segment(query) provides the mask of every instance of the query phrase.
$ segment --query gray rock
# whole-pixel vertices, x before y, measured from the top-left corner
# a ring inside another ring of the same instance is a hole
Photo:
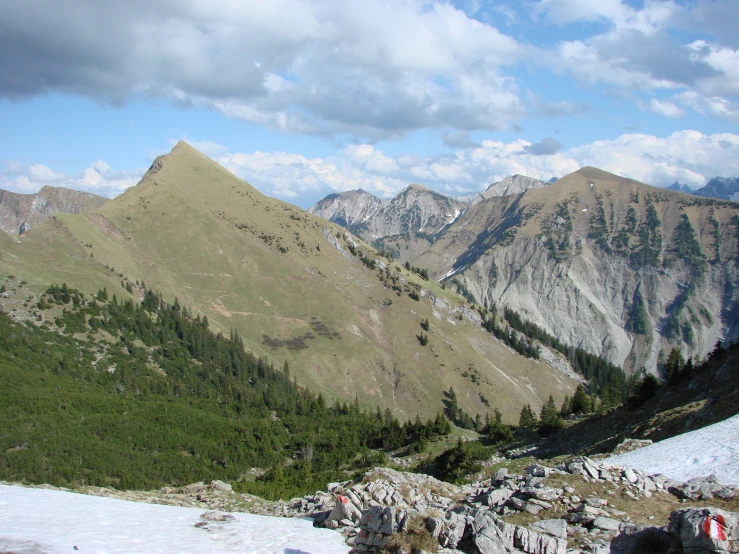
[[[547,477],[551,470],[547,467],[540,464],[531,464],[527,469],[527,474],[536,477]]]
[[[739,514],[710,507],[708,508],[689,508],[677,510],[671,513],[668,531],[679,539],[686,554],[700,554],[707,553],[726,554],[739,551]]]
[[[486,502],[488,506],[501,506],[512,496],[513,492],[512,490],[506,488],[497,489],[491,490],[488,494],[486,498]]]
[[[595,518],[592,523],[595,528],[600,529],[606,531],[619,531],[621,525],[620,522],[614,519],[602,516],[600,516]]]
[[[434,538],[438,538],[444,528],[444,521],[440,518],[432,517],[426,518],[426,528],[429,532]]]
[[[561,519],[549,519],[545,520],[540,520],[528,525],[531,529],[539,533],[547,534],[557,538],[566,539],[567,537],[567,526],[565,520]]]
[[[630,468],[629,469],[628,467],[623,470],[623,474],[626,479],[629,483],[633,484],[637,482],[638,478],[634,471]]]
[[[235,519],[234,516],[226,513],[215,511],[206,511],[200,516],[202,520],[211,521],[224,521],[231,520]]]
[[[219,490],[225,492],[232,492],[232,485],[219,480],[212,480],[210,484],[210,488],[215,490]]]
[[[506,504],[516,509],[521,511],[525,511],[533,515],[537,515],[543,508],[543,507],[531,502],[515,497],[511,497]]]
[[[585,501],[586,505],[591,507],[600,508],[606,507],[608,503],[607,500],[595,497],[588,497]]]

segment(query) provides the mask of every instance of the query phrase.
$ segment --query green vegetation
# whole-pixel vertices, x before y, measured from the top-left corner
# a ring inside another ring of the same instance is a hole
[[[540,424],[538,430],[539,433],[545,436],[564,427],[564,422],[556,407],[553,397],[550,394],[548,401],[542,408],[540,416]]]
[[[519,422],[519,428],[531,428],[537,425],[538,421],[536,416],[529,403],[522,408],[520,415]]]
[[[604,208],[602,197],[601,195],[596,195],[596,200],[597,204],[595,210],[591,214],[589,220],[589,227],[588,238],[595,241],[598,246],[607,252],[611,252],[611,246],[609,242],[609,231]]]
[[[496,316],[483,319],[482,326],[489,332],[520,354],[533,359],[540,359],[540,349],[531,340],[527,340],[521,333],[517,333],[507,326],[498,324]]]
[[[625,326],[626,330],[638,334],[646,335],[649,330],[649,316],[641,290],[641,283],[639,283],[635,290],[632,304],[628,320]]]
[[[397,448],[449,432],[449,422],[439,415],[435,421],[400,423],[389,411],[372,413],[362,410],[357,402],[328,405],[322,396],[309,393],[290,380],[287,363],[282,371],[246,352],[240,336],[232,331],[228,337],[211,332],[207,318],[193,315],[176,301],[168,304],[158,294],[146,289],[142,304],[115,299],[105,302],[106,290],[91,299],[65,285],[50,287],[39,301],[62,314],[54,319],[59,331],[47,320],[41,325],[16,323],[0,312],[0,423],[1,479],[60,485],[83,484],[143,489],[218,478],[234,482],[237,489],[272,498],[287,498],[315,490],[350,471],[383,461],[385,455],[372,449]],[[239,481],[249,467],[273,468],[255,482]]]
[[[524,319],[520,315],[509,308],[504,308],[504,316],[510,326],[533,340],[538,340],[543,344],[560,352],[568,358],[574,369],[592,383],[597,393],[614,382],[618,382],[622,391],[626,392],[626,378],[622,369],[601,358],[582,349],[571,346],[567,346],[538,326]]]
[[[674,252],[677,258],[682,260],[694,267],[701,273],[705,268],[705,257],[702,252],[699,242],[696,239],[694,230],[687,215],[682,213],[680,222],[676,227],[674,231],[673,238]]]
[[[661,222],[650,196],[648,194],[647,199],[646,221],[640,223],[638,227],[637,234],[639,241],[639,247],[629,254],[629,261],[635,268],[639,268],[648,266],[655,267],[659,265],[662,248],[662,236],[660,228]]]
[[[482,467],[480,461],[484,460],[490,457],[492,452],[477,441],[471,441],[463,442],[460,438],[456,445],[440,454],[433,462],[433,466],[432,475],[438,478],[451,483],[460,483],[464,481],[464,477],[470,474],[480,471]]]
[[[413,266],[407,261],[404,266],[406,270],[410,271],[420,276],[424,280],[428,281],[429,279],[428,270],[420,268]]]

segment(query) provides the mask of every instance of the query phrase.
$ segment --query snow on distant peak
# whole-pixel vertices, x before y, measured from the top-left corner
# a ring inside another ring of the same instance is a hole
[[[722,484],[739,485],[739,414],[724,421],[661,441],[635,451],[609,458],[605,461],[611,464],[639,469],[650,474],[662,474],[673,479],[685,482],[696,477],[703,477],[714,474]]]
[[[41,552],[53,554],[75,552],[155,552],[159,553],[250,552],[265,554],[345,554],[350,551],[339,532],[314,528],[310,520],[295,518],[282,518],[236,513],[224,521],[208,521],[201,519],[204,509],[148,504],[60,491],[0,485],[0,552]]]

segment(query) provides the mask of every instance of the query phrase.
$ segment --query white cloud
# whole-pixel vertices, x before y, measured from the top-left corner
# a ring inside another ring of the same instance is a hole
[[[653,98],[648,104],[642,103],[639,104],[640,109],[650,111],[669,118],[678,118],[685,115],[685,111],[671,101],[663,101]]]
[[[69,175],[55,171],[45,165],[39,164],[26,165],[16,162],[7,162],[4,170],[0,174],[0,188],[11,191],[25,194],[38,192],[43,186],[61,187],[89,192],[111,198],[116,196],[137,183],[144,174],[145,169],[129,171],[114,170],[108,164],[101,160],[97,160],[79,174]]]
[[[461,194],[482,190],[489,184],[516,173],[544,180],[562,176],[588,164],[621,175],[659,186],[666,186],[677,180],[697,188],[714,176],[739,176],[739,135],[729,133],[710,135],[688,130],[661,137],[643,134],[626,134],[612,140],[599,141],[569,149],[553,149],[551,154],[536,155],[536,145],[522,139],[506,142],[486,140],[478,147],[458,151],[453,155],[419,157],[410,155],[388,156],[371,145],[358,145],[347,148],[329,159],[309,158],[285,152],[245,154],[231,154],[219,160],[267,194],[292,200],[340,191],[362,188],[381,197],[390,197],[412,183],[418,183],[447,194]],[[372,159],[384,160],[382,164],[371,164]]]
[[[0,97],[23,97],[50,92],[78,94],[120,104],[136,93],[167,98],[179,106],[209,106],[231,117],[293,133],[345,133],[372,138],[390,137],[421,128],[499,129],[522,114],[516,81],[502,73],[502,67],[520,62],[528,47],[443,1],[416,0],[344,2],[340,0],[279,0],[272,2],[235,2],[231,0],[131,0],[127,2],[100,0],[93,4],[38,5],[40,0],[0,4],[0,21],[4,22],[0,40]]]
[[[216,154],[214,160],[269,195],[307,206],[306,199],[314,200],[329,193],[361,188],[383,198],[389,198],[410,184],[418,183],[447,194],[461,194],[480,191],[490,184],[516,173],[544,180],[563,176],[584,166],[589,165],[654,185],[665,186],[677,180],[696,188],[715,176],[739,176],[739,135],[728,133],[706,135],[698,131],[683,130],[662,138],[645,134],[625,134],[613,140],[598,141],[568,149],[544,139],[534,144],[521,138],[510,142],[484,140],[477,146],[459,150],[453,154],[421,156],[406,154],[390,156],[370,144],[352,145],[327,158],[305,156],[287,152],[235,152],[218,143],[191,141],[195,145],[205,145]],[[9,161],[0,173],[0,188],[21,192],[35,192],[46,184],[84,190],[111,197],[136,183],[145,170],[126,171],[114,170],[102,161],[96,161],[78,175],[66,175],[40,164],[28,166]]]
[[[725,44],[700,39],[689,42],[679,42],[686,30],[692,35],[705,25],[707,2],[699,1],[694,7],[687,7],[671,0],[647,1],[640,10],[621,0],[542,0],[537,6],[538,12],[546,14],[553,23],[560,25],[576,22],[605,22],[609,28],[591,36],[558,42],[553,49],[540,51],[539,60],[561,73],[571,74],[582,84],[591,86],[601,84],[613,88],[621,95],[636,97],[638,106],[671,118],[682,116],[684,111],[678,103],[701,114],[733,120],[737,111],[736,98],[739,93],[739,51]],[[700,95],[705,98],[680,101],[638,100],[640,93],[668,89],[676,94]]]

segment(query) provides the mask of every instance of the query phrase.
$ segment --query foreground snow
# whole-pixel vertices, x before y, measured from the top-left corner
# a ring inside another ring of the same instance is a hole
[[[739,485],[739,414],[731,418],[704,428],[673,437],[629,453],[608,458],[607,462],[617,465],[635,468],[654,474],[660,473],[675,480],[684,481],[694,478],[714,474],[722,484]]]
[[[349,550],[340,534],[329,530],[313,528],[309,520],[270,517],[239,513],[232,514],[234,519],[218,522],[208,522],[204,527],[195,527],[201,520],[202,509],[147,504],[59,491],[0,485],[0,552],[12,552],[20,554],[71,553],[76,546],[80,553],[150,552],[165,553],[198,552],[237,552],[255,554],[346,554]]]

